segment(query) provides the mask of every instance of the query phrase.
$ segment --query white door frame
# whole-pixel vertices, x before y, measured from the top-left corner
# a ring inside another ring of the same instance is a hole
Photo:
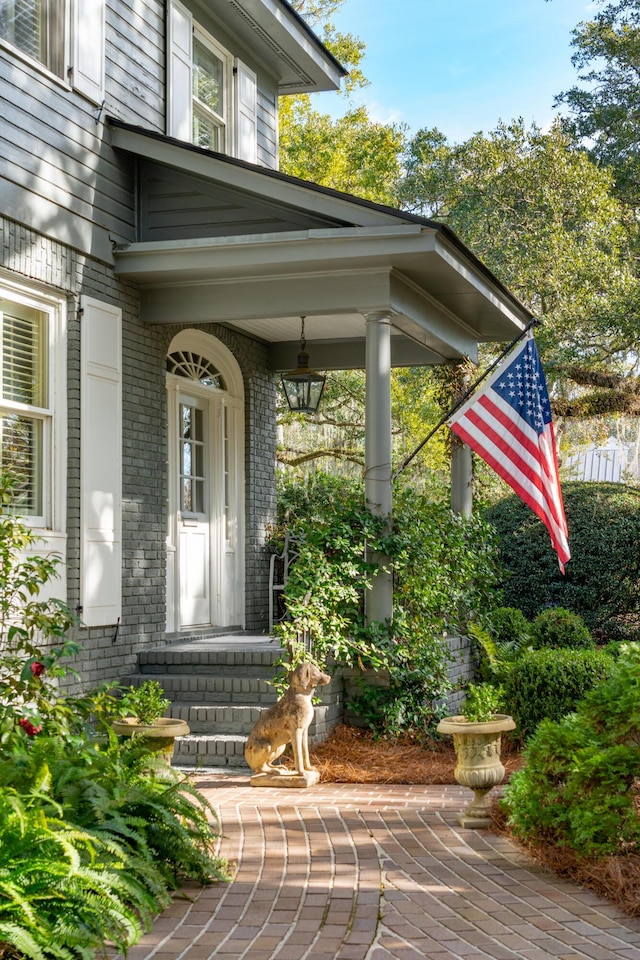
[[[210,597],[211,624],[199,624],[198,627],[244,627],[245,617],[244,547],[244,385],[239,365],[228,348],[215,338],[201,331],[183,330],[172,341],[168,353],[188,352],[209,360],[221,376],[222,388],[204,384],[188,376],[167,374],[168,403],[168,487],[167,566],[167,606],[166,629],[172,633],[190,629],[188,624],[181,626],[180,603],[180,535],[182,520],[180,514],[178,416],[180,396],[194,397],[206,404],[207,438],[209,454],[207,463],[210,567],[208,585]]]

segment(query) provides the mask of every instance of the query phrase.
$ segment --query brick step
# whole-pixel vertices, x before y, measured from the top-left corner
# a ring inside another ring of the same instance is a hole
[[[193,735],[205,734],[209,736],[236,734],[242,736],[247,736],[268,706],[228,704],[204,704],[181,701],[174,701],[168,711],[168,715],[175,718],[181,719],[187,722]]]
[[[165,673],[154,675],[162,687],[167,698],[173,701],[181,701],[211,704],[269,705],[277,700],[277,692],[275,687],[265,679],[259,677],[203,675],[199,673],[193,674],[174,674]],[[122,682],[124,686],[139,686],[151,677],[147,674],[135,674],[124,678]]]
[[[245,736],[220,734],[215,736],[199,735],[176,738],[173,765],[180,767],[195,767],[199,766],[214,767],[228,767],[243,768],[249,774],[250,770],[244,759]]]
[[[259,649],[252,648],[222,649],[194,642],[157,649],[141,651],[138,656],[138,667],[141,673],[148,674],[167,673],[171,674],[192,673],[216,675],[255,676],[271,679],[276,671],[275,664],[283,655],[282,649],[276,644],[263,646]]]

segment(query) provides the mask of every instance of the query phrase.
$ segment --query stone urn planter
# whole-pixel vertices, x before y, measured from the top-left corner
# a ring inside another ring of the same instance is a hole
[[[148,680],[137,686],[131,686],[122,698],[122,708],[124,712],[130,712],[132,716],[123,716],[111,722],[112,729],[118,736],[145,737],[145,746],[149,753],[170,764],[174,753],[175,737],[188,735],[190,731],[188,724],[180,719],[166,717],[162,715],[170,704],[169,700],[165,698],[163,689],[157,681]]]
[[[473,790],[474,798],[457,816],[458,822],[465,828],[487,828],[491,823],[488,794],[490,790],[501,782],[505,774],[505,769],[500,759],[501,739],[502,733],[515,729],[516,724],[512,718],[505,714],[494,714],[489,720],[471,721],[464,716],[456,716],[445,718],[438,723],[437,730],[441,733],[452,735],[457,761],[454,773],[456,782]]]
[[[151,723],[142,723],[135,717],[123,717],[111,723],[113,731],[119,736],[144,737],[146,747],[151,754],[170,764],[174,753],[175,743],[175,737],[188,735],[190,731],[188,724],[182,720],[174,718],[159,717]]]

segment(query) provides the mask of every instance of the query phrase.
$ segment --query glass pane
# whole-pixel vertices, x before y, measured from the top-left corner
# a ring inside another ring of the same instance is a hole
[[[64,5],[58,0],[0,0],[0,36],[17,47],[28,56],[38,61],[56,73],[61,75],[63,38],[61,33]]]
[[[192,445],[189,441],[183,444],[182,471],[183,475],[187,476],[191,476],[192,472]]]
[[[17,477],[16,491],[15,511],[24,515],[39,516],[43,515],[42,486],[41,482],[42,468],[42,422],[14,414],[5,414],[0,419],[0,468],[11,472]]]
[[[223,452],[224,462],[223,466],[224,472],[224,511],[225,539],[230,542],[232,533],[231,528],[230,495],[229,456],[230,447],[229,432],[229,411],[226,405],[223,409]]]
[[[226,389],[222,376],[212,363],[200,354],[195,354],[190,351],[178,351],[169,355],[167,359],[167,371],[172,374],[194,380],[205,386],[210,386],[222,390]]]
[[[221,152],[220,133],[219,126],[216,124],[194,105],[193,116],[193,144],[201,148]]]
[[[193,474],[199,477],[204,477],[204,447],[201,443],[195,446],[194,451]]]
[[[46,317],[34,310],[24,310],[22,317],[11,316],[5,312],[2,319],[2,336],[1,395],[3,399],[42,408],[47,406],[47,390],[45,358],[46,354],[45,345]]]
[[[203,480],[193,480],[193,512],[200,513],[204,513],[204,484]]]
[[[188,479],[183,479],[182,483],[182,487],[181,510],[184,512],[193,512],[193,508],[192,504],[193,500],[192,495],[192,481]]]
[[[185,439],[190,439],[192,435],[191,430],[191,418],[192,410],[189,406],[181,405],[181,437]]]
[[[217,114],[221,119],[224,115],[224,62],[211,50],[207,48],[198,40],[194,39],[193,50],[193,96],[210,110]]]
[[[199,442],[203,442],[203,410],[195,408],[193,411],[194,425],[193,438]]]

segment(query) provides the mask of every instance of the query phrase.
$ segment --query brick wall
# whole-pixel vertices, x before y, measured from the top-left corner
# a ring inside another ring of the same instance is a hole
[[[16,281],[44,284],[68,300],[68,432],[67,521],[68,605],[74,610],[79,602],[80,517],[80,320],[78,308],[80,294],[118,305],[123,311],[123,608],[120,627],[77,629],[77,638],[84,648],[76,667],[82,678],[81,684],[69,680],[69,689],[91,686],[103,681],[116,680],[134,669],[139,650],[164,639],[166,583],[165,578],[167,477],[165,360],[168,343],[180,327],[142,325],[139,320],[139,296],[136,286],[118,280],[108,266],[83,256],[6,219],[0,218],[1,264]],[[268,622],[268,557],[265,534],[275,512],[275,385],[266,363],[265,347],[215,324],[199,326],[226,344],[236,356],[243,374],[245,389],[246,479],[246,538],[247,628],[256,632],[267,628]]]

